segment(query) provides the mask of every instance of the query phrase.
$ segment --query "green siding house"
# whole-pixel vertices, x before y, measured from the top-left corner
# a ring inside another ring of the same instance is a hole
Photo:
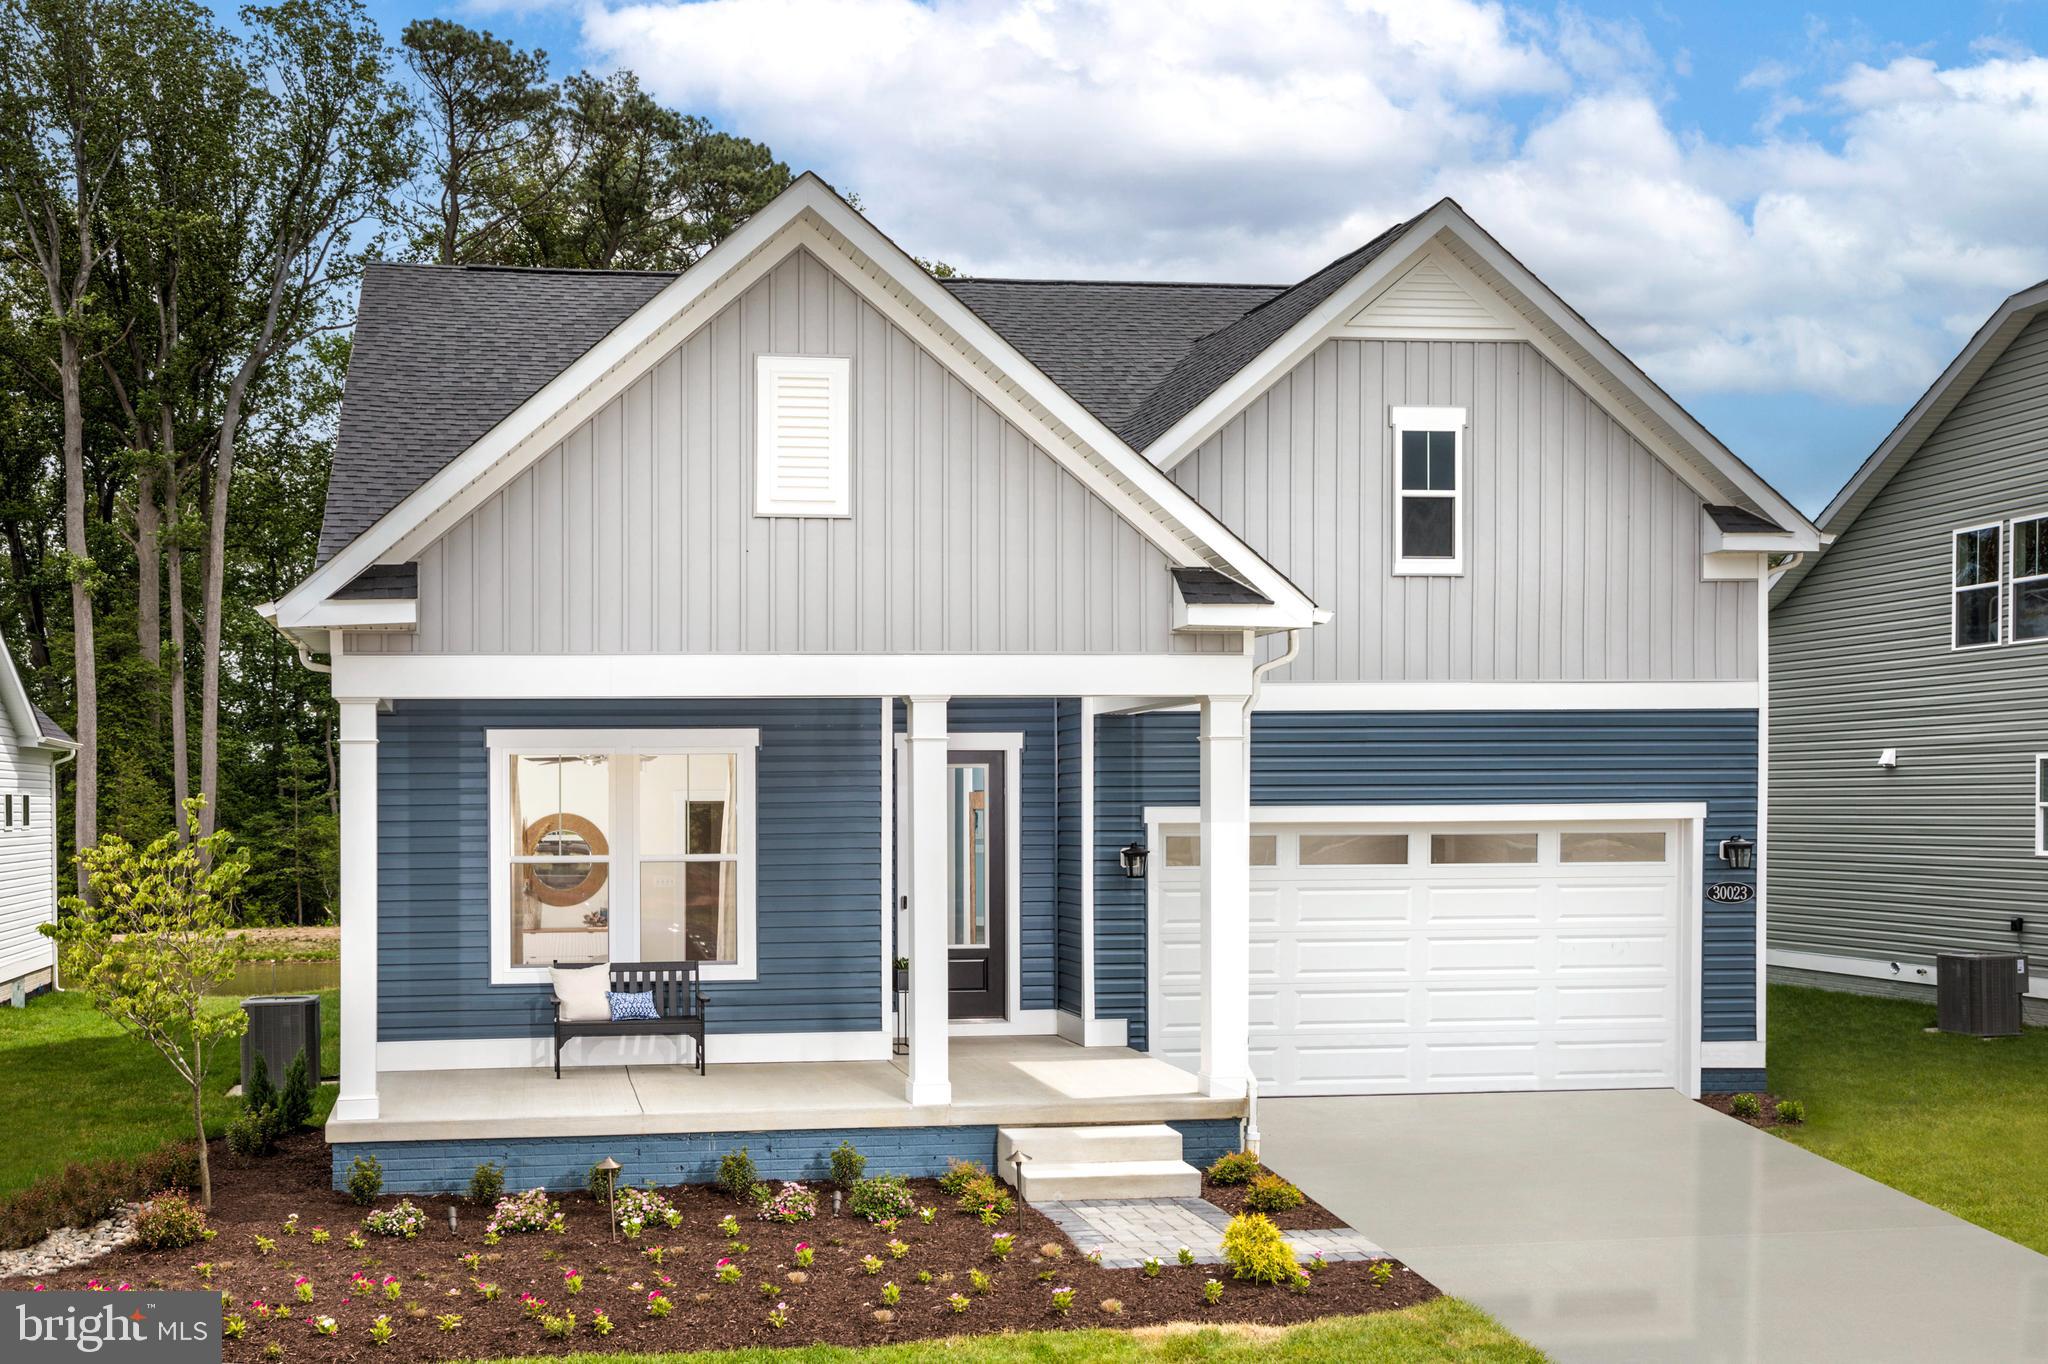
[[[1826,548],[1783,571],[1772,593],[1768,821],[1772,890],[1768,957],[1773,977],[1876,993],[1931,997],[1936,954],[1952,950],[2038,950],[2048,942],[2048,282],[2015,294],[1997,310],[1822,514]],[[2048,990],[2035,983],[2025,1011],[2030,1022],[2048,1022]]]

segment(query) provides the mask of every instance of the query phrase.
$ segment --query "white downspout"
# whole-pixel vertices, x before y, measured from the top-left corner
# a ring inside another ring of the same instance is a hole
[[[1244,706],[1245,733],[1247,737],[1246,781],[1247,785],[1247,810],[1252,809],[1249,788],[1254,759],[1252,722],[1265,675],[1291,662],[1299,656],[1300,629],[1290,629],[1287,633],[1287,646],[1281,654],[1253,669],[1250,690]],[[1261,1136],[1257,1122],[1257,1078],[1246,1070],[1246,1115],[1241,1127],[1240,1148],[1258,1155]],[[1253,648],[1253,637],[1247,631],[1246,648]]]

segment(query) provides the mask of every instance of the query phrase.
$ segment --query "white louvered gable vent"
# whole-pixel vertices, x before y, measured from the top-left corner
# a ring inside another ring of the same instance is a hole
[[[847,358],[761,355],[757,367],[756,515],[770,516],[850,516],[849,429],[850,362]]]

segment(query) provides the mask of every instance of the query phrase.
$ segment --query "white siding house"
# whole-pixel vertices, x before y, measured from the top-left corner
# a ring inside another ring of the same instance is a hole
[[[54,944],[38,931],[41,924],[54,921],[56,906],[56,764],[76,751],[76,744],[30,700],[10,655],[0,646],[0,998],[12,997],[17,987],[24,993],[54,984]]]

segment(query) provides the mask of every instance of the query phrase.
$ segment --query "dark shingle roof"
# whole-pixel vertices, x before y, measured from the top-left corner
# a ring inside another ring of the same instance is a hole
[[[1189,604],[1237,605],[1241,604],[1270,605],[1271,598],[1217,569],[1206,567],[1176,567],[1170,570],[1178,585],[1182,599]]]
[[[1084,407],[1114,431],[1200,339],[1232,323],[1253,308],[1285,292],[1285,286],[986,279],[942,280],[949,291]]]
[[[318,556],[323,564],[654,296],[675,277],[668,273],[536,270],[373,264],[365,272]]]
[[[68,743],[72,739],[57,722],[31,700],[30,706],[42,738],[56,740]]]
[[[374,565],[358,575],[343,587],[332,594],[333,600],[416,600],[418,596],[418,567],[416,563]]]
[[[1784,534],[1784,528],[1764,517],[1743,507],[1728,505],[1709,504],[1704,508],[1720,530],[1729,533],[1749,533]]]
[[[1387,230],[1372,241],[1338,259],[1196,344],[1127,420],[1117,425],[1117,433],[1134,449],[1143,450],[1367,266],[1404,233],[1412,219]]]

